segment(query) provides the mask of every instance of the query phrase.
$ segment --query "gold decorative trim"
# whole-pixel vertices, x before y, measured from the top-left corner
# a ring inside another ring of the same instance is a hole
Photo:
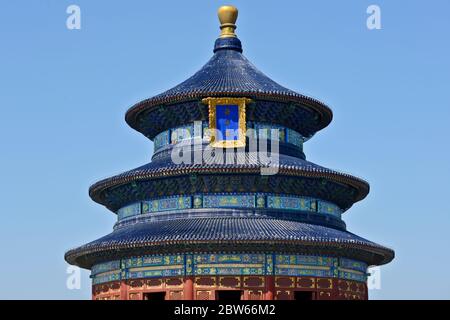
[[[228,98],[226,97],[218,98],[209,97],[202,99],[202,103],[208,104],[209,108],[209,120],[210,138],[210,142],[212,147],[221,148],[232,148],[245,147],[246,143],[246,103],[250,103],[252,100],[248,98]],[[238,105],[239,120],[238,127],[239,135],[237,140],[229,141],[231,140],[219,140],[216,136],[216,129],[217,131],[216,122],[216,105]]]

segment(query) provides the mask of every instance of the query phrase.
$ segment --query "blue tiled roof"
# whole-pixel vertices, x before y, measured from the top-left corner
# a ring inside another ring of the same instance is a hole
[[[145,109],[157,104],[171,103],[179,101],[210,96],[224,95],[255,96],[265,97],[270,99],[283,98],[287,101],[297,102],[307,105],[321,115],[322,123],[321,128],[325,127],[331,121],[332,113],[328,106],[317,100],[286,88],[280,85],[268,77],[260,71],[241,53],[240,46],[240,42],[237,38],[231,39],[219,39],[215,43],[215,53],[211,59],[195,74],[180,84],[160,94],[148,99],[142,101],[133,106],[127,111],[126,120],[132,127],[138,129],[139,124],[135,118],[137,114]]]
[[[294,221],[265,218],[246,218],[224,217],[222,218],[190,218],[139,223],[115,229],[113,232],[99,239],[68,252],[65,257],[71,263],[76,264],[77,259],[87,254],[112,250],[124,250],[130,248],[150,247],[154,245],[179,245],[206,242],[210,244],[215,243],[236,243],[236,250],[239,250],[239,243],[265,242],[286,243],[290,245],[305,245],[310,244],[332,248],[344,247],[350,249],[357,249],[366,251],[378,256],[376,263],[386,263],[392,259],[394,254],[392,250],[348,232],[319,225],[308,224]]]
[[[171,161],[170,156],[170,149],[163,155],[153,159],[152,162],[140,167],[100,181],[91,186],[89,193],[95,201],[102,203],[100,195],[106,189],[125,183],[138,180],[150,179],[156,177],[163,176],[167,178],[171,175],[212,172],[223,173],[233,173],[232,169],[242,172],[258,173],[262,166],[256,153],[247,152],[243,155],[247,158],[246,164],[240,164],[235,160],[225,164],[217,164],[211,159],[207,158],[208,153],[206,153],[202,163],[183,164],[176,164]],[[353,186],[357,191],[354,201],[358,201],[364,198],[369,192],[369,186],[367,182],[354,176],[326,168],[300,158],[280,154],[278,164],[272,164],[273,167],[279,167],[279,174],[297,174],[300,176],[312,176],[320,178],[326,178],[335,181]],[[236,153],[232,153],[236,157]]]
[[[157,99],[168,97],[193,93],[226,92],[261,92],[285,95],[290,96],[298,96],[299,94],[280,85],[265,75],[254,66],[245,56],[238,52],[233,50],[223,50],[218,52],[196,73],[191,77],[173,88],[155,97]]]

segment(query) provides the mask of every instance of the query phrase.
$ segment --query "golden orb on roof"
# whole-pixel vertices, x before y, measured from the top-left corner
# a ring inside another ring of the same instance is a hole
[[[221,29],[221,33],[220,37],[222,38],[231,37],[236,37],[234,30],[236,29],[236,25],[235,25],[238,15],[238,10],[236,7],[229,5],[224,5],[226,6],[221,6],[218,10],[218,14],[219,20],[221,24],[220,29]]]

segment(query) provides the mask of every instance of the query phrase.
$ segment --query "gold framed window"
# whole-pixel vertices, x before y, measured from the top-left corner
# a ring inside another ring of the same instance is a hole
[[[245,147],[246,143],[246,103],[251,102],[251,99],[245,98],[229,98],[225,97],[221,98],[213,98],[209,97],[202,100],[203,103],[208,104],[209,108],[209,118],[210,142],[213,147],[228,148]]]

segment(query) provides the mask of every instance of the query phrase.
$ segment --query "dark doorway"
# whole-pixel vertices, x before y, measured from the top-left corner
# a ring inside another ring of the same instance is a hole
[[[314,292],[310,291],[294,291],[294,300],[306,301],[310,300],[314,300]]]
[[[219,290],[217,291],[216,292],[216,296],[217,300],[241,300],[242,291],[240,290]]]
[[[149,293],[144,293],[143,295],[143,299],[146,300],[165,300],[166,293],[164,292],[153,292]]]

